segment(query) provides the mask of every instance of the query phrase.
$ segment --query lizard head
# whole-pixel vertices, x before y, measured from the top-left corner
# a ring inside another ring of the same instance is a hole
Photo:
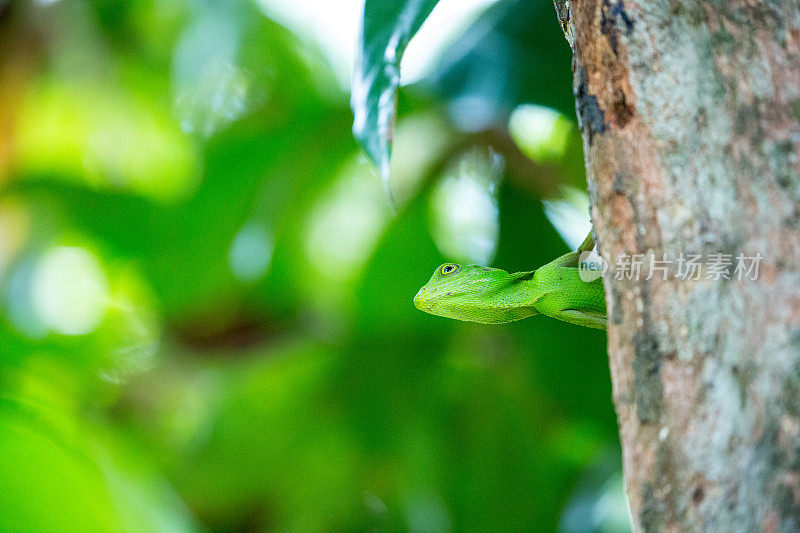
[[[503,270],[476,265],[461,265],[453,263],[445,263],[437,268],[430,279],[419,291],[414,299],[415,306],[422,311],[436,315],[466,321],[485,323],[503,323],[527,317],[535,313],[532,307],[525,306],[520,299],[519,282],[525,280],[525,276],[510,274]]]

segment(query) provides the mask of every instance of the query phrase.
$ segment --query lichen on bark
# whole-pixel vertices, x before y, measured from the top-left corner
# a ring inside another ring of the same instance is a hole
[[[759,279],[682,280],[675,276],[627,279],[608,274],[605,280],[609,315],[608,348],[627,484],[635,525],[646,530],[698,528],[725,531],[792,531],[800,528],[800,5],[790,1],[709,1],[556,0],[556,13],[574,53],[576,109],[583,134],[588,182],[601,255],[613,266],[619,256],[678,257],[682,254],[762,256]]]

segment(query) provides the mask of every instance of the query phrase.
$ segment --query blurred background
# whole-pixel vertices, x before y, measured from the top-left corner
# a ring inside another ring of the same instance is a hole
[[[363,3],[359,0],[43,0],[0,2],[0,531],[484,531],[495,530],[628,531],[604,333],[540,317],[498,327],[462,323],[420,313],[411,298],[442,261],[479,262],[513,271],[533,269],[580,243],[589,226],[580,136],[575,125],[569,52],[549,0],[441,0],[404,57],[390,184],[397,206],[392,210],[377,175],[352,138],[349,81]]]

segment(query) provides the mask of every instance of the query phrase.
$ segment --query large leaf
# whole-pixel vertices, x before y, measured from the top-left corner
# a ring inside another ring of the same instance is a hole
[[[351,104],[354,114],[353,133],[369,157],[378,168],[384,184],[388,188],[391,132],[396,112],[396,95],[400,80],[399,68],[402,55],[408,43],[435,6],[439,0],[365,0],[363,25],[353,77]]]

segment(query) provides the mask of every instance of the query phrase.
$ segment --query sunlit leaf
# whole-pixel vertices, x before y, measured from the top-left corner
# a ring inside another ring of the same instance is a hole
[[[354,114],[353,133],[368,155],[379,169],[384,185],[388,189],[390,145],[396,110],[396,95],[400,80],[399,66],[405,47],[439,0],[410,0],[390,2],[367,0],[365,4],[363,24],[357,59],[354,68],[351,104]]]

